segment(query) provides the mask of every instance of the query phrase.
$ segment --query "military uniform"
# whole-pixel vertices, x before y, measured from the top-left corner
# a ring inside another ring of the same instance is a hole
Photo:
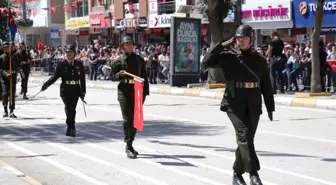
[[[75,60],[70,61],[66,59],[57,65],[55,74],[46,81],[43,85],[41,90],[43,91],[47,89],[51,85],[57,81],[57,79],[61,77],[62,81],[60,88],[60,96],[63,101],[65,106],[66,120],[67,128],[66,135],[74,137],[76,136],[75,121],[76,112],[76,108],[79,98],[84,99],[86,91],[86,85],[84,69],[82,62]],[[75,52],[76,47],[72,45],[67,46],[67,52]]]
[[[138,55],[133,52],[131,53],[122,55],[112,64],[111,69],[111,81],[120,81],[118,88],[118,99],[122,113],[123,121],[124,141],[127,143],[126,148],[126,152],[129,158],[134,158],[139,153],[134,150],[133,145],[132,146],[137,130],[133,127],[134,111],[134,84],[132,77],[123,75],[122,76],[120,72],[124,70],[127,72],[131,73],[144,79],[144,84],[143,99],[145,100],[146,96],[149,95],[149,85],[146,73],[146,67],[144,59]],[[130,37],[125,37],[123,43],[128,42],[133,42]]]
[[[211,52],[211,51],[204,57],[203,64],[206,67],[213,67],[217,66],[222,68],[227,81],[223,99],[221,103],[221,110],[226,112],[235,130],[238,147],[236,151],[236,158],[233,167],[234,172],[233,185],[246,185],[242,176],[243,172],[249,172],[251,179],[251,185],[262,185],[261,181],[257,172],[261,169],[254,145],[254,138],[257,128],[260,116],[262,113],[262,101],[261,94],[263,95],[267,110],[271,121],[273,119],[272,113],[275,109],[274,100],[267,61],[262,57],[251,49],[238,51],[230,50],[223,51],[224,47],[221,53]],[[253,29],[249,26],[243,25],[237,29],[236,36],[247,36],[252,38]]]
[[[28,97],[26,95],[28,88],[28,81],[30,70],[30,64],[31,58],[29,54],[25,49],[21,49],[18,53],[20,62],[20,68],[22,69],[20,74],[21,76],[21,93],[19,94],[23,94],[23,99],[28,99]],[[22,46],[25,46],[24,43],[19,44]]]
[[[12,51],[11,60],[12,70],[10,73],[10,62],[9,53],[5,53],[1,55],[0,60],[0,79],[2,87],[2,95],[3,99],[4,113],[3,117],[8,117],[8,105],[10,101],[9,109],[10,107],[10,117],[12,118],[16,118],[16,117],[13,113],[13,112],[15,108],[15,101],[16,83],[17,71],[19,71],[19,58],[17,54],[15,54],[15,51]],[[9,44],[10,43],[6,42],[2,45],[4,45],[4,47],[9,47]],[[11,88],[12,93],[11,102],[10,99],[10,86],[12,86],[12,89]],[[12,85],[10,83],[11,79],[12,81]]]

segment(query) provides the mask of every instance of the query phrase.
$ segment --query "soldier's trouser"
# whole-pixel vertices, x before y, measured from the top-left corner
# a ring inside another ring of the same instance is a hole
[[[21,83],[22,93],[27,93],[28,85],[29,71],[23,71],[23,76],[20,72],[21,79]],[[23,77],[24,75],[24,79]]]
[[[2,101],[2,83],[0,79],[0,98]]]
[[[260,116],[258,115],[246,115],[241,118],[232,112],[228,112],[227,114],[233,125],[236,133],[236,138],[238,146],[236,150],[236,158],[233,167],[234,172],[241,174],[245,172],[256,172],[260,170],[260,166],[258,158],[255,150],[254,143],[254,138],[257,128]]]
[[[77,95],[66,95],[62,97],[62,99],[64,103],[65,107],[66,119],[66,123],[69,129],[70,128],[74,128],[75,124],[76,110],[76,108],[79,98]]]
[[[130,100],[119,101],[120,106],[122,114],[123,120],[124,142],[132,142],[134,141],[137,130],[134,126],[133,122],[134,118],[134,100],[132,99]]]
[[[12,81],[12,99],[10,102],[10,80],[4,77],[3,77],[1,82],[2,90],[3,105],[4,107],[8,107],[8,104],[10,104],[9,107],[10,110],[14,110],[15,108],[15,102],[16,84],[16,76],[17,75],[13,74]]]

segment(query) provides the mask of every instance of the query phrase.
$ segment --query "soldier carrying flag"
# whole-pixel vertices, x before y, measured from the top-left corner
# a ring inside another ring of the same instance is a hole
[[[134,126],[134,120],[139,120],[134,118],[134,110],[139,111],[139,106],[135,106],[135,101],[134,86],[137,84],[136,79],[132,79],[136,76],[144,79],[144,88],[142,96],[143,104],[145,100],[147,95],[149,95],[149,85],[146,70],[145,62],[143,58],[133,52],[134,43],[131,37],[125,36],[121,46],[124,50],[124,54],[119,57],[113,64],[111,67],[111,81],[120,81],[118,88],[118,99],[122,113],[123,121],[124,140],[126,143],[126,147],[125,151],[128,158],[137,158],[138,153],[133,147],[133,143],[137,130]],[[141,115],[137,115],[137,117],[141,117]],[[140,107],[141,111],[142,104]]]

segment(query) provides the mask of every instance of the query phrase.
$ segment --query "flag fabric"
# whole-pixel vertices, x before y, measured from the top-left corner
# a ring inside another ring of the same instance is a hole
[[[42,51],[43,49],[43,44],[41,40],[38,41],[38,45],[37,49],[38,51]]]
[[[142,81],[134,78],[134,128],[139,129],[137,130],[143,131],[144,127],[143,110],[143,90]]]
[[[327,60],[327,62],[334,72],[336,72],[336,60]]]
[[[9,7],[8,14],[8,26],[10,30],[11,40],[13,42],[14,42],[16,33],[17,33],[17,28],[12,12],[10,8]]]

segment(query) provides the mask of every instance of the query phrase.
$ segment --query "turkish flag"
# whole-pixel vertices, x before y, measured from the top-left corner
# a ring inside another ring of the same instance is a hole
[[[334,72],[336,72],[336,60],[327,60],[327,62]]]
[[[38,51],[42,51],[43,49],[43,44],[41,40],[38,41],[38,45],[37,49]]]
[[[134,79],[134,128],[139,129],[137,130],[143,131],[144,127],[143,110],[143,90],[142,81],[135,78]]]

